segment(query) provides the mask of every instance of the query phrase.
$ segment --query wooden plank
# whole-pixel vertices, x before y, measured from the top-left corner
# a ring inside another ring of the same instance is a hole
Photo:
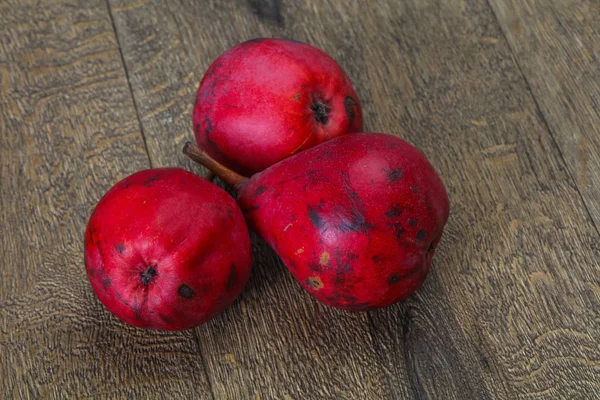
[[[179,154],[181,142],[192,137],[190,114],[197,83],[212,60],[229,46],[255,36],[285,36],[316,44],[337,58],[351,76],[364,103],[367,129],[399,134],[414,143],[430,157],[448,185],[453,212],[431,274],[422,290],[402,304],[369,314],[348,314],[322,307],[302,292],[263,243],[255,242],[256,268],[248,289],[233,308],[198,331],[215,397],[304,397],[480,398],[591,397],[597,390],[599,285],[595,274],[600,253],[596,231],[548,131],[488,4],[458,0],[432,1],[380,1],[375,8],[359,2],[312,1],[279,3],[275,1],[225,2],[141,2],[113,0],[112,9],[152,159],[159,165],[177,163],[190,166]]]
[[[227,312],[199,329],[198,334],[216,398],[376,398],[384,398],[394,393],[406,398],[409,389],[405,383],[397,384],[393,393],[373,346],[368,315],[344,313],[318,304],[300,288],[266,244],[254,238],[255,266],[249,285],[239,301]],[[322,4],[287,5],[287,14],[306,18],[310,23],[303,27],[297,22],[284,23],[279,2],[260,1],[244,2],[153,1],[111,0],[111,7],[152,159],[155,165],[171,165],[176,162],[198,172],[199,168],[191,164],[181,153],[184,141],[193,139],[191,111],[199,81],[211,62],[223,51],[240,41],[259,36],[285,35],[310,42],[332,51],[339,43],[347,28],[332,22],[340,14],[326,14],[311,21],[307,18],[315,16],[319,10],[339,7],[333,1]],[[338,49],[331,53],[357,76],[356,66],[349,62],[353,54]]]
[[[505,35],[535,97],[540,110],[564,158],[570,174],[574,179],[598,231],[600,225],[600,130],[600,2],[593,0],[564,1],[560,0],[541,1],[531,0],[493,0],[491,3]]]
[[[211,397],[200,354],[192,332],[178,334],[150,332],[127,327],[109,314],[94,296],[86,277],[83,262],[83,236],[88,217],[96,201],[117,179],[149,165],[109,13],[104,1],[61,0],[41,5],[36,0],[0,2],[0,211],[0,263],[2,271],[0,283],[0,393],[3,398],[155,397],[148,394],[163,392],[165,396]]]
[[[368,96],[361,86],[369,129],[396,132],[412,141],[430,157],[448,185],[452,207],[447,233],[436,253],[432,274],[423,289],[401,306],[373,313],[373,320],[381,333],[377,336],[391,365],[404,362],[410,366],[411,380],[421,397],[446,398],[513,398],[593,398],[600,392],[599,367],[600,316],[599,253],[598,235],[557,148],[539,112],[491,9],[482,1],[411,1],[379,3],[376,9],[359,9],[347,19],[358,22],[347,40],[356,43],[365,63],[362,69],[368,76]],[[377,32],[377,42],[368,40],[371,32]]]

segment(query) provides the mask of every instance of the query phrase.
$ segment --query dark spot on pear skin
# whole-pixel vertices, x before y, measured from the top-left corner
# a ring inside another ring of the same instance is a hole
[[[417,194],[418,192],[418,186],[414,185],[413,186],[412,184],[411,189],[413,192],[413,193]]]
[[[172,323],[173,321],[172,319],[168,317],[161,313],[158,314],[161,319],[165,322],[168,323]]]
[[[361,232],[367,234],[369,230],[374,229],[374,225],[366,221],[364,216],[355,205],[349,211],[350,215],[338,215],[339,222],[336,226],[339,231],[344,232]]]
[[[347,272],[344,271],[340,269],[339,268],[336,272],[334,280],[334,284],[338,285],[342,285],[346,280]]]
[[[355,107],[357,103],[351,96],[347,96],[344,101],[344,105],[347,117],[348,117],[350,126],[353,122],[355,117]]]
[[[348,174],[341,172],[344,188],[351,203],[351,207],[349,211],[338,207],[336,211],[337,218],[341,221],[337,226],[340,231],[345,232],[353,231],[366,233],[374,228],[373,224],[366,221],[363,211],[364,207],[361,199],[357,192],[352,188],[348,182],[349,178]]]
[[[118,292],[115,292],[115,296],[120,302],[134,311],[136,319],[139,319],[139,308],[136,306],[138,305],[132,305],[128,302],[122,298]]]
[[[117,244],[116,246],[116,250],[117,250],[119,254],[123,255],[125,248],[126,247],[122,244]]]
[[[232,263],[230,269],[230,273],[226,289],[227,292],[231,290],[233,288],[235,281],[235,276],[236,268],[235,263]]]
[[[403,175],[403,173],[402,168],[394,168],[391,170],[383,169],[382,171],[386,173],[388,177],[388,178],[391,182],[395,182],[401,179]]]
[[[414,227],[417,225],[418,221],[415,219],[411,218],[410,217],[408,221],[409,225],[409,226]]]
[[[321,272],[322,270],[321,265],[318,263],[311,263],[308,265],[311,270],[315,272]]]
[[[104,288],[105,289],[106,289],[111,286],[111,281],[109,277],[107,276],[105,276],[102,280],[102,284]]]
[[[255,191],[254,193],[254,197],[258,197],[259,196],[267,190],[267,187],[265,186],[259,186]]]
[[[397,240],[401,239],[405,232],[405,231],[400,223],[392,223],[394,224],[390,224],[390,226],[392,229],[394,233],[395,239]]]
[[[217,154],[221,154],[220,150],[216,143],[212,141],[211,136],[210,136],[214,128],[212,122],[212,120],[207,116],[205,116],[205,123],[206,127],[204,132],[207,144],[210,146],[213,151],[219,153]]]
[[[424,229],[420,229],[417,233],[416,238],[420,241],[424,240],[426,236],[426,233]]]
[[[396,273],[394,273],[388,280],[388,284],[391,285],[393,285],[399,282],[400,280],[400,276]]]
[[[187,285],[186,284],[182,284],[179,288],[178,291],[178,295],[186,299],[191,299],[194,295],[194,290]]]
[[[358,299],[357,297],[347,294],[342,294],[338,297],[346,302],[352,305],[356,304],[360,304],[361,303],[357,303]]]
[[[143,185],[148,187],[152,187],[154,182],[160,179],[160,175],[155,175],[150,177],[143,182]]]
[[[385,259],[383,256],[379,255],[373,255],[371,258],[374,263],[378,265],[382,265],[384,263]]]
[[[390,218],[394,218],[400,216],[402,213],[403,212],[400,207],[396,204],[394,204],[385,214],[386,216]]]
[[[323,229],[326,225],[326,223],[319,213],[316,207],[309,206],[308,209],[308,217],[311,222],[315,228],[319,229]]]

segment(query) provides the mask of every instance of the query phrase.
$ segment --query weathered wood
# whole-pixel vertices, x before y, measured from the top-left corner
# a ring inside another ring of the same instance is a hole
[[[403,304],[371,314],[372,326],[358,316],[322,308],[300,291],[264,244],[256,244],[257,268],[248,290],[236,307],[200,330],[210,377],[217,398],[261,393],[276,397],[360,395],[365,386],[355,386],[363,367],[380,364],[375,361],[359,364],[352,357],[337,359],[346,347],[372,358],[364,332],[369,331],[386,376],[382,382],[379,369],[364,375],[392,397],[476,398],[590,395],[597,389],[596,369],[598,332],[598,285],[592,274],[599,254],[597,235],[529,91],[490,8],[484,3],[416,1],[377,2],[377,7],[367,7],[363,3],[317,2],[294,3],[258,2],[231,4],[180,2],[176,4],[112,2],[128,69],[137,71],[132,81],[153,160],[169,160],[179,156],[181,137],[192,138],[190,116],[196,85],[207,66],[223,49],[253,36],[282,36],[307,41],[324,49],[338,59],[351,76],[364,103],[368,129],[397,133],[413,142],[428,154],[447,182],[453,204],[452,216],[431,276],[422,290]],[[331,331],[358,329],[358,338],[332,337]],[[315,323],[308,308],[330,320],[326,327]],[[329,356],[321,365],[310,358]],[[333,375],[329,365],[343,365]],[[186,99],[175,99],[172,93],[186,94]],[[317,344],[318,351],[312,354],[306,349]],[[157,109],[165,118],[153,118]],[[166,122],[178,121],[174,130]],[[174,82],[170,77],[185,77]]]
[[[598,231],[600,224],[600,28],[600,2],[593,0],[564,1],[560,0],[541,1],[537,0],[491,0],[491,4],[502,27],[504,33],[535,97],[544,121],[548,126],[564,158],[570,174],[574,179]]]
[[[598,124],[598,9],[593,1],[559,2],[492,0],[492,8],[486,2],[458,0],[304,1],[253,0],[230,2],[116,0],[84,2],[65,0],[42,6],[29,0],[0,3],[0,260],[3,272],[0,286],[0,393],[8,397],[42,397],[341,398],[549,398],[600,398],[600,238],[590,216],[598,222],[599,145]],[[255,270],[246,291],[228,311],[197,330],[175,334],[143,331],[125,326],[109,314],[94,297],[83,270],[81,241],[89,213],[103,192],[124,175],[149,166],[142,130],[153,166],[180,165],[200,173],[180,152],[184,141],[192,139],[191,111],[197,84],[211,61],[228,47],[255,36],[289,37],[313,43],[333,55],[349,73],[363,102],[367,129],[398,134],[424,150],[446,182],[452,202],[451,218],[425,286],[403,303],[374,313],[348,313],[321,306],[300,288],[267,246],[254,237]],[[114,28],[123,53],[123,66]]]
[[[117,180],[149,165],[108,9],[104,1],[64,1],[51,2],[11,1],[0,3],[0,211],[0,262],[2,273],[0,283],[0,398],[11,398],[154,397],[153,392],[172,397],[211,397],[193,332],[175,334],[144,331],[128,327],[109,314],[95,297],[86,277],[83,262],[83,237],[87,219],[96,201]]]
[[[436,252],[432,274],[422,289],[404,304],[372,314],[380,344],[391,366],[404,362],[409,366],[411,382],[422,397],[445,398],[592,398],[600,394],[600,368],[599,260],[599,237],[531,94],[491,9],[484,2],[415,0],[385,4],[347,16],[350,21],[359,21],[348,40],[360,47],[361,59],[370,61],[361,68],[369,75],[368,92],[359,87],[367,112],[369,129],[396,132],[422,148],[439,170],[449,188],[452,208],[447,234]],[[377,41],[369,41],[369,32],[377,32]],[[590,162],[589,168],[600,171],[598,162]]]

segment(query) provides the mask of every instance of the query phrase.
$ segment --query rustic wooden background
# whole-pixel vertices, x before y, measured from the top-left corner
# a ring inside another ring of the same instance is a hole
[[[180,1],[145,0],[0,0],[0,398],[106,397],[240,399],[391,399],[600,399],[600,11],[598,0],[318,0]],[[95,298],[84,273],[82,244],[87,218],[98,199],[114,182],[142,168],[175,165],[203,173],[180,153],[184,141],[192,138],[191,109],[197,85],[210,62],[229,46],[256,36],[293,38],[319,46],[337,59],[351,76],[363,103],[367,130],[395,133],[424,150],[445,180],[452,202],[451,217],[426,284],[405,302],[373,313],[346,313],[319,304],[300,288],[270,249],[255,238],[255,269],[245,293],[227,312],[197,329],[176,334],[128,328],[109,314]]]

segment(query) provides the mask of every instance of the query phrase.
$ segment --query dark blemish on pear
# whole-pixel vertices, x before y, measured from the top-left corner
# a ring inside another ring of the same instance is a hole
[[[235,279],[236,267],[235,263],[232,263],[230,267],[230,273],[229,278],[227,284],[226,290],[227,292],[231,290],[232,289],[235,282]]]
[[[355,304],[359,304],[361,303],[357,303],[358,299],[357,297],[347,294],[341,294],[339,297],[343,300],[353,305]]]
[[[388,284],[391,285],[393,285],[399,282],[400,280],[400,276],[396,273],[394,273],[388,280]]]
[[[374,263],[378,265],[382,265],[384,263],[385,259],[383,256],[379,255],[373,255],[371,258]]]
[[[125,248],[126,247],[122,244],[117,244],[116,246],[116,250],[117,250],[119,254],[123,255]]]
[[[418,192],[418,187],[417,185],[413,185],[412,184],[411,189],[413,192],[413,193],[417,194]]]
[[[409,226],[414,227],[416,226],[418,222],[417,219],[409,218],[408,222],[409,224]]]
[[[402,227],[401,223],[392,223],[394,224],[390,224],[391,229],[393,230],[394,234],[396,240],[400,240],[404,234],[406,232],[405,231]]]
[[[308,209],[308,217],[311,222],[315,228],[320,229],[321,229],[325,228],[326,224],[325,220],[323,219],[315,207],[309,206]]]
[[[165,322],[168,323],[172,323],[173,321],[172,319],[168,317],[161,313],[158,314],[161,319]]]
[[[391,182],[395,182],[401,179],[403,175],[403,173],[402,168],[393,168],[392,170],[382,169],[382,171],[386,173],[388,177],[388,178]]]
[[[347,96],[344,100],[344,105],[347,117],[348,117],[350,125],[351,124],[352,124],[354,120],[355,116],[355,107],[357,103],[351,96]]]
[[[102,280],[102,284],[104,288],[105,289],[106,289],[111,286],[111,281],[109,277],[107,276],[105,276]]]
[[[403,212],[400,207],[396,204],[394,204],[385,214],[386,216],[390,218],[394,218],[400,216],[402,213]]]
[[[308,265],[311,270],[315,272],[321,272],[322,270],[322,268],[320,264],[318,263],[309,263]]]
[[[211,119],[207,116],[205,116],[205,124],[206,126],[204,134],[207,142],[216,153],[217,151],[220,155],[221,154],[220,150],[216,143],[212,141],[211,136],[210,136],[214,128]]]
[[[349,211],[351,215],[343,215],[345,214],[338,215],[339,222],[336,226],[337,229],[342,232],[361,232],[367,234],[369,230],[374,229],[374,225],[366,221],[364,216],[355,205]]]
[[[426,233],[424,229],[420,229],[417,233],[416,238],[420,241],[424,240],[426,236]]]
[[[187,285],[186,284],[182,284],[179,288],[178,291],[178,295],[186,299],[191,299],[194,295],[194,290]]]
[[[121,297],[121,295],[117,292],[115,292],[115,296],[120,302],[134,311],[137,320],[138,318],[139,320],[139,309],[136,305],[132,305]]]
[[[160,179],[160,175],[154,175],[147,179],[143,182],[143,185],[148,187],[152,187],[154,182]]]
[[[255,191],[254,193],[254,197],[258,197],[259,196],[267,190],[267,187],[265,186],[259,186]]]

